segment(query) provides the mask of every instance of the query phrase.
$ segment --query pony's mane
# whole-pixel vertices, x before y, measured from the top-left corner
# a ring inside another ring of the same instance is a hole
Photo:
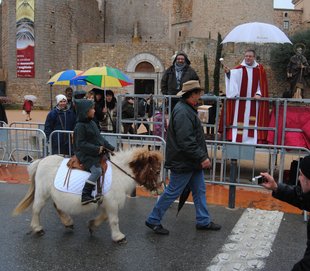
[[[163,159],[162,154],[158,151],[150,151],[145,147],[135,147],[133,148],[117,152],[116,152],[115,156],[111,156],[111,161],[127,173],[134,177],[135,181],[139,184],[145,186],[147,189],[152,190],[156,189],[157,183],[159,177],[161,164]]]

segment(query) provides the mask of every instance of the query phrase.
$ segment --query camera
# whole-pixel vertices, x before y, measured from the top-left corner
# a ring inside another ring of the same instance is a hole
[[[260,176],[255,176],[252,180],[252,182],[257,182],[258,186],[259,185],[263,183],[267,181],[266,180],[263,176],[259,175]]]

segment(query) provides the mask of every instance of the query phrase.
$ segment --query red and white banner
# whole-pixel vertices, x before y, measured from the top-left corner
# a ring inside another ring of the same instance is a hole
[[[35,0],[16,0],[16,63],[17,77],[22,78],[35,78],[35,64],[34,59],[35,55],[34,50],[35,46],[34,23],[34,14]]]

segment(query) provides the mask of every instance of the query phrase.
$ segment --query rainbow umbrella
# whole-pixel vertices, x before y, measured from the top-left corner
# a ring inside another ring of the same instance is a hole
[[[102,66],[104,67],[94,67],[87,70],[74,78],[76,80],[83,80],[94,85],[102,88],[111,87],[124,87],[133,84],[133,80],[130,78],[128,76],[118,69],[106,66]]]
[[[74,79],[76,76],[84,72],[80,70],[67,70],[59,72],[51,77],[47,83],[47,84],[54,85],[64,85],[68,86],[77,85],[87,85],[87,83],[83,80],[78,80]]]

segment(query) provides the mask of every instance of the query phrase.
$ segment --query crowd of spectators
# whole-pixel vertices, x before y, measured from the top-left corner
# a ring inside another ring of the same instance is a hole
[[[166,116],[158,102],[154,102],[152,94],[146,97],[139,97],[125,96],[119,109],[117,106],[117,100],[113,91],[109,89],[105,90],[98,88],[94,88],[90,91],[78,90],[73,91],[71,87],[65,89],[64,94],[60,94],[56,96],[56,105],[48,114],[45,122],[44,129],[48,143],[52,144],[51,154],[56,154],[71,155],[74,153],[73,146],[73,139],[69,132],[61,132],[63,131],[73,131],[76,124],[76,116],[75,101],[79,99],[89,99],[94,101],[95,116],[94,121],[101,132],[110,133],[138,134],[137,133],[152,135],[153,134],[161,137],[165,136],[167,128],[167,121]],[[118,109],[121,110],[121,125],[118,129],[117,125]],[[57,130],[59,132],[53,132]],[[50,138],[51,133],[52,137]]]

